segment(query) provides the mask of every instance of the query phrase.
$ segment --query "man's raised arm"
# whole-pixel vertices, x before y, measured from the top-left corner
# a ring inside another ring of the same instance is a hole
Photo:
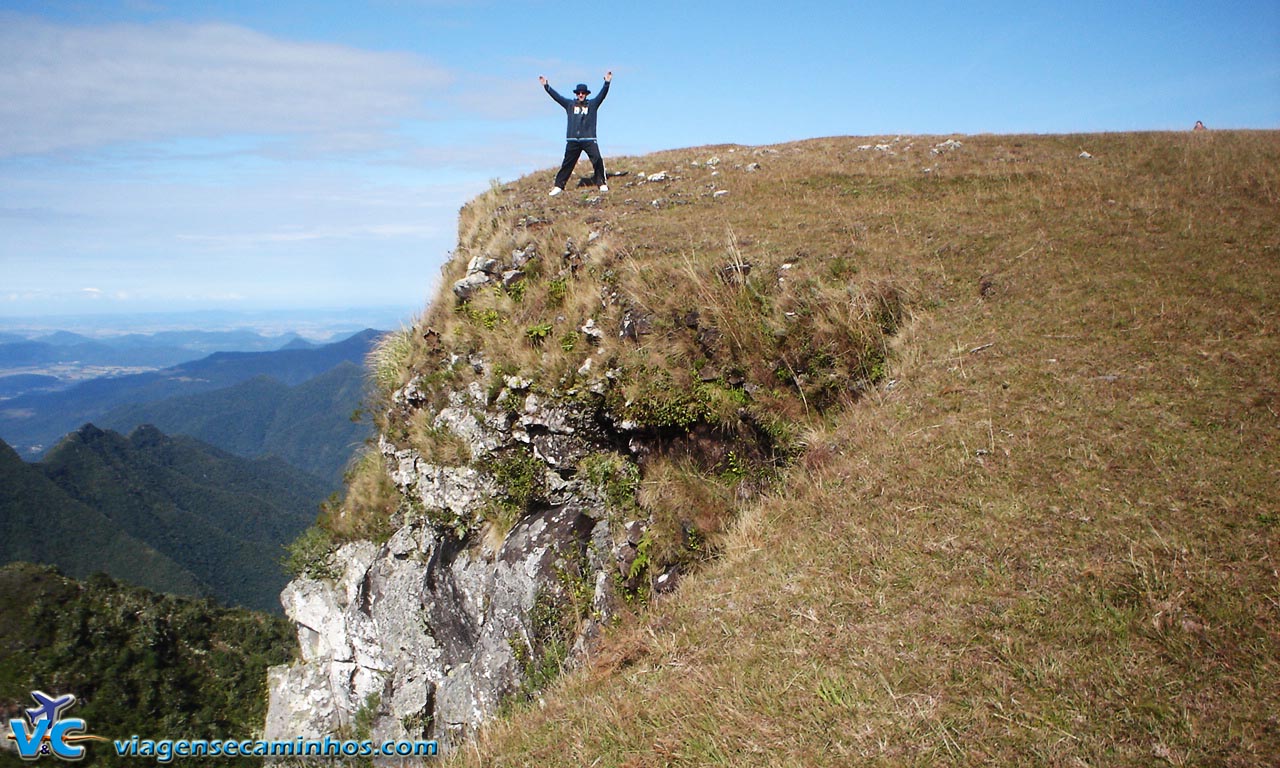
[[[550,97],[563,107],[571,103],[571,100],[564,97],[557,92],[549,85],[549,81],[543,76],[539,76],[538,80]]]

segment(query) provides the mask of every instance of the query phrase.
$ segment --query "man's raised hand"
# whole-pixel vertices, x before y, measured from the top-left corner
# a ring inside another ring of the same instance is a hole
[[[607,71],[604,77],[605,82],[610,82],[612,78],[612,73],[611,71]]]
[[[545,76],[539,76],[538,80],[541,85],[546,86],[548,82]]]

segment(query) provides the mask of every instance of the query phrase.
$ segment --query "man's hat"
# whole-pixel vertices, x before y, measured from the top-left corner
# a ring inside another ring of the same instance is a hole
[[[580,83],[575,87],[574,92],[575,94],[584,93],[589,95],[591,92],[586,84]]]

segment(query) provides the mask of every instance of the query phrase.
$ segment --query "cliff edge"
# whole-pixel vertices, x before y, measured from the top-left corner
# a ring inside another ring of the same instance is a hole
[[[445,268],[440,294],[418,322],[385,340],[371,359],[380,438],[350,475],[348,495],[309,534],[282,602],[299,629],[301,663],[272,670],[268,737],[364,731],[377,738],[430,737],[453,746],[504,705],[527,700],[564,668],[579,661],[619,607],[674,588],[683,574],[712,555],[739,507],[765,490],[799,448],[803,424],[857,400],[883,380],[888,338],[904,319],[905,291],[889,274],[856,265],[852,242],[830,258],[810,254],[784,235],[770,241],[739,237],[734,226],[751,225],[756,213],[730,197],[769,183],[765,166],[810,158],[814,149],[718,147],[616,162],[612,193],[587,190],[549,201],[535,179],[497,185],[461,211],[458,247]]]
[[[301,642],[301,662],[272,671],[268,733],[438,737],[465,764],[583,765],[830,764],[911,762],[1269,764],[1280,754],[1274,685],[1278,645],[1276,423],[1280,140],[1274,131],[1117,135],[834,138],[770,147],[706,147],[611,161],[610,193],[582,187],[549,200],[545,174],[498,185],[464,208],[438,297],[415,325],[389,337],[371,360],[380,439],[349,476],[348,492],[293,549],[297,577],[282,595]]]

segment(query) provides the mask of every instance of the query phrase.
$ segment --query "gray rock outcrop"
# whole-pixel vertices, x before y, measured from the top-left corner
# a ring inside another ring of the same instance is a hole
[[[626,463],[633,459],[613,449],[621,442],[585,410],[529,392],[530,382],[510,376],[493,402],[478,384],[453,394],[434,414],[432,428],[465,442],[472,459],[459,467],[433,464],[417,451],[382,438],[379,449],[389,475],[410,510],[386,542],[349,541],[330,556],[332,579],[300,578],[289,583],[280,597],[288,617],[298,626],[299,661],[270,669],[266,739],[338,735],[376,739],[438,739],[444,751],[457,744],[529,682],[530,670],[577,659],[611,612],[615,591],[640,539],[642,525],[623,520],[575,469],[583,458],[598,453]],[[539,492],[515,511],[508,531],[494,520],[493,510],[512,503],[501,466],[510,461],[531,477]],[[394,396],[394,407],[409,410],[426,406],[415,381]]]

